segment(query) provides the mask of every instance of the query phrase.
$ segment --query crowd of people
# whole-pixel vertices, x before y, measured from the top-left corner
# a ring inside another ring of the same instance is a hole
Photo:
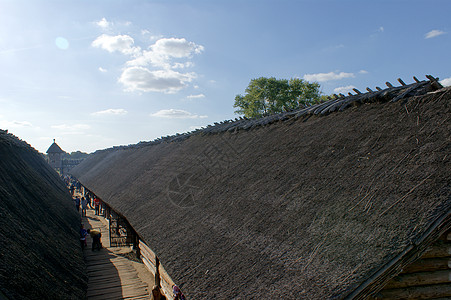
[[[81,213],[81,217],[87,217],[87,210],[92,208],[95,212],[95,215],[104,215],[105,211],[104,206],[101,200],[93,194],[89,192],[85,192],[79,181],[70,176],[65,176],[64,180],[71,193],[76,210]],[[87,246],[87,235],[91,236],[92,240],[92,251],[102,249],[101,236],[101,231],[94,229],[85,229],[83,223],[80,224],[80,244],[83,251]],[[151,299],[160,300],[167,299],[164,295],[159,285],[156,285],[152,290]],[[173,285],[172,289],[174,300],[185,300],[185,297],[177,285]]]
[[[69,189],[73,199],[76,210],[81,213],[82,218],[87,216],[87,209],[93,209],[96,215],[104,214],[105,212],[103,205],[100,199],[93,194],[88,191],[86,192],[82,187],[79,181],[68,175],[63,178],[66,184]],[[87,245],[87,236],[90,235],[92,239],[92,252],[96,249],[99,250],[102,248],[101,239],[101,234],[100,230],[92,229],[85,229],[83,223],[81,223],[79,232],[80,238],[80,244],[83,251]]]

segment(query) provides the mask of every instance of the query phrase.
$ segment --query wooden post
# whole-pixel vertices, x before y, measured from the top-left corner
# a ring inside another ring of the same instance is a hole
[[[155,280],[155,285],[161,288],[160,276],[159,267],[160,266],[159,259],[160,258],[156,257],[156,263]]]
[[[136,255],[139,260],[141,257],[141,253],[139,245],[139,237],[135,231],[133,232],[134,234],[134,239],[133,248],[136,252]]]
[[[402,79],[400,78],[397,79],[399,83],[403,86],[405,86],[406,85]]]
[[[112,234],[112,230],[111,228],[112,224],[111,219],[110,222],[108,222],[109,229],[108,227],[109,233],[109,239],[110,247],[112,247],[112,236],[111,232]]]

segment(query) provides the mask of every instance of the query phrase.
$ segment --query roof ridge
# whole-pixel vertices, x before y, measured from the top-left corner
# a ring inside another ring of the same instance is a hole
[[[411,84],[405,84],[401,78],[397,79],[401,86],[393,86],[390,82],[386,81],[387,89],[382,89],[376,86],[376,92],[368,87],[366,88],[367,92],[363,93],[356,88],[352,89],[356,94],[348,93],[348,97],[342,94],[337,95],[333,94],[334,98],[324,102],[310,106],[286,112],[255,118],[241,117],[214,123],[214,125],[208,125],[190,132],[179,133],[158,138],[151,141],[140,141],[140,143],[121,146],[115,146],[105,149],[95,151],[105,151],[121,149],[138,148],[146,146],[159,144],[165,142],[180,142],[192,136],[202,134],[217,134],[225,132],[235,132],[241,130],[247,130],[266,125],[279,121],[287,121],[292,119],[296,119],[310,115],[326,115],[333,112],[342,111],[351,106],[359,105],[364,103],[383,102],[396,102],[407,97],[422,95],[428,92],[444,88],[433,75],[426,75],[427,80],[420,81],[414,75],[413,78],[415,82]]]

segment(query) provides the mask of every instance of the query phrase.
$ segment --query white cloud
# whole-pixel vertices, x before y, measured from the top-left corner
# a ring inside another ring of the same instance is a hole
[[[446,32],[439,30],[431,30],[431,31],[425,34],[425,39],[429,39],[432,38],[445,34]]]
[[[151,64],[151,65],[166,68],[171,68],[170,64],[172,59],[190,58],[195,54],[199,54],[204,51],[204,47],[193,42],[190,42],[183,38],[180,39],[176,38],[161,38],[152,45],[150,46],[148,51],[145,50],[133,60],[126,62],[130,65],[135,66],[145,66]],[[178,63],[171,67],[173,68],[188,67],[193,65],[189,61],[184,63]]]
[[[451,86],[451,77],[447,78],[446,78],[440,81],[440,83],[444,86]]]
[[[369,72],[365,70],[361,70],[360,69],[359,74],[368,74]]]
[[[141,35],[146,36],[147,36],[147,38],[151,41],[159,40],[160,39],[164,37],[161,35],[152,35],[151,31],[150,31],[146,29],[142,29],[141,31]]]
[[[7,129],[27,128],[29,128],[33,127],[32,123],[31,123],[27,121],[14,121],[0,120],[0,128]]]
[[[189,42],[183,38],[180,39],[176,38],[163,38],[158,40],[155,44],[151,46],[152,51],[156,52],[169,57],[181,58],[185,57],[189,57],[193,54],[200,54],[204,50],[203,46],[195,44],[194,42]]]
[[[135,54],[136,55],[142,50],[138,47],[133,47],[134,43],[134,39],[127,35],[121,35],[113,36],[104,34],[96,38],[97,39],[92,42],[92,46],[106,50],[111,53],[117,51],[129,55]]]
[[[204,51],[204,47],[188,41],[183,38],[160,38],[152,45],[148,47],[148,50],[143,50],[139,47],[134,45],[134,39],[128,35],[117,35],[115,36],[104,34],[96,38],[92,43],[92,46],[106,50],[111,53],[116,52],[131,55],[132,58],[126,62],[126,66],[123,70],[118,82],[122,83],[127,91],[154,92],[174,93],[187,86],[187,84],[198,76],[194,73],[184,73],[175,71],[174,69],[183,69],[191,67],[195,64],[188,60],[195,54],[198,54]],[[106,72],[106,69],[100,68],[99,71]],[[150,32],[146,30],[141,34],[147,34]]]
[[[194,99],[205,98],[205,95],[203,94],[200,94],[196,95],[190,95],[186,97],[189,99]]]
[[[187,62],[183,63],[175,63],[172,67],[172,68],[177,69],[182,69],[192,67],[194,66],[194,63],[190,62]]]
[[[184,110],[172,109],[169,109],[165,110],[161,110],[155,113],[151,114],[152,117],[168,118],[189,119],[207,118],[208,116],[199,115],[193,114],[189,112]]]
[[[384,27],[380,26],[378,30],[380,32],[384,32]]]
[[[338,87],[334,89],[334,93],[337,94],[341,93],[344,94],[352,91],[353,88],[357,88],[355,86],[351,85],[348,86]]]
[[[99,67],[98,70],[103,73],[106,73],[107,71],[107,70],[101,67]]]
[[[337,80],[345,78],[352,78],[356,76],[352,73],[348,73],[342,72],[338,73],[334,72],[330,72],[328,73],[306,74],[305,74],[303,78],[308,81],[313,81],[322,82],[334,80]]]
[[[108,109],[106,110],[100,111],[92,113],[92,115],[102,116],[103,115],[124,115],[128,113],[125,109]]]
[[[107,21],[106,18],[103,18],[99,21],[95,22],[97,26],[101,27],[102,29],[106,29],[110,27],[112,24],[112,23]]]
[[[77,132],[81,130],[85,130],[90,129],[90,126],[86,124],[76,124],[70,125],[66,124],[63,124],[59,125],[54,125],[50,127],[56,129],[63,131],[72,132]]]
[[[129,67],[124,70],[119,80],[125,87],[127,91],[136,91],[149,92],[151,91],[169,93],[174,93],[185,87],[187,82],[189,82],[197,76],[193,73],[181,73],[170,70],[160,70],[152,71],[146,68],[140,67]]]

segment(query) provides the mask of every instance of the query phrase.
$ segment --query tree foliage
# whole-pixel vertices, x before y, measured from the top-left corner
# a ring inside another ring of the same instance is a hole
[[[317,82],[311,83],[298,78],[289,79],[291,80],[261,77],[256,79],[252,79],[245,91],[245,95],[236,95],[234,106],[236,108],[235,113],[244,115],[246,117],[259,117],[300,108],[320,102],[321,98],[320,86]]]

